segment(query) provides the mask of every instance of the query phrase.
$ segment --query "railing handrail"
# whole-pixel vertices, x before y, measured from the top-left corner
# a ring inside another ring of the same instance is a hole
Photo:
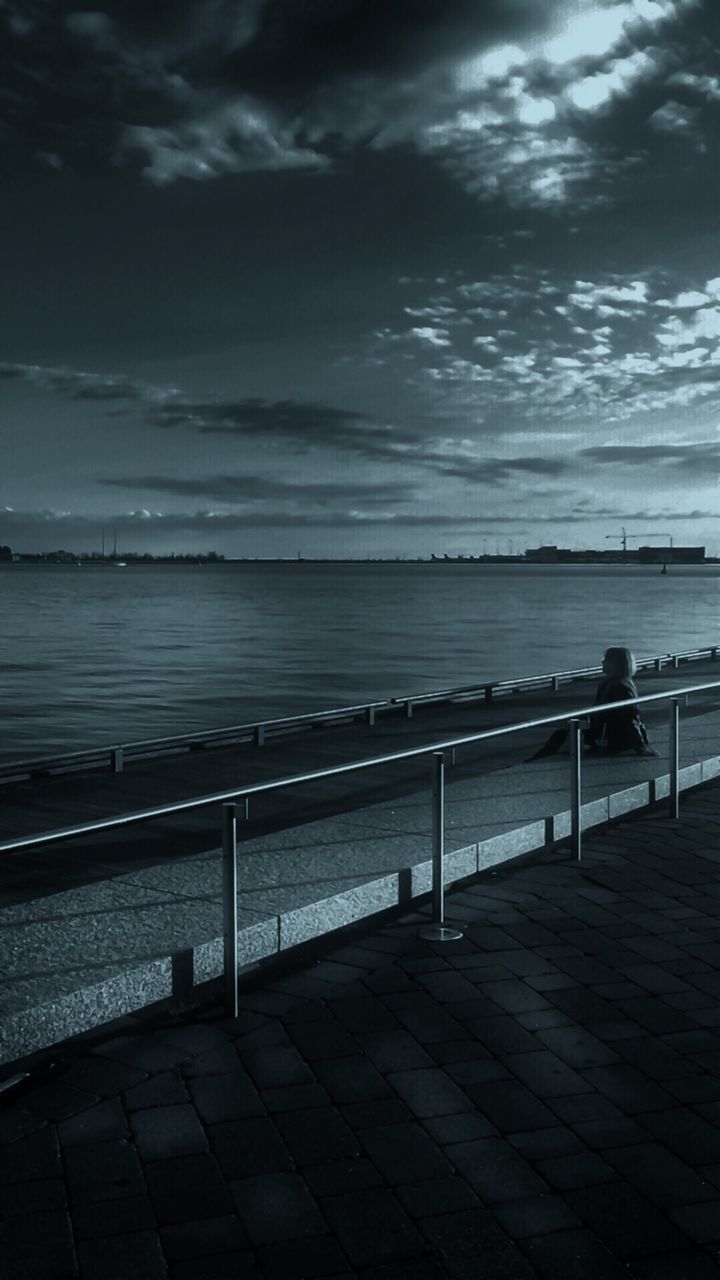
[[[251,734],[260,731],[351,716],[412,703],[418,705],[442,699],[483,693],[488,690],[499,691],[516,689],[557,680],[598,675],[602,673],[602,665],[568,669],[528,676],[485,680],[472,684],[410,694],[399,695],[367,702],[317,710],[216,728],[160,737],[117,742],[75,751],[0,763],[0,776],[30,773],[112,756],[113,752],[122,751],[126,758],[158,748],[171,748],[199,742],[208,743],[228,737]],[[695,649],[659,654],[638,659],[637,670],[641,671],[655,664],[680,659],[711,657],[718,652],[718,646],[709,645]]]
[[[57,843],[67,839],[130,825],[194,809],[227,802],[348,773],[386,765],[506,735],[568,722],[605,711],[614,711],[624,707],[655,702],[720,688],[719,680],[601,704],[594,704],[536,719],[500,726],[473,734],[439,741],[377,757],[369,758],[210,794],[144,810],[127,813],[0,843],[0,853],[10,852],[42,844]]]

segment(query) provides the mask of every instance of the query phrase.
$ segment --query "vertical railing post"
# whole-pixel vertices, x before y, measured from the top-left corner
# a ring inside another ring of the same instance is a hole
[[[570,726],[571,777],[570,781],[571,795],[571,850],[573,858],[577,861],[581,861],[582,851],[581,810],[581,792],[582,732],[583,722],[578,719],[571,719]]]
[[[677,819],[679,815],[679,699],[673,697],[670,701],[669,712],[669,761],[670,775],[669,796],[670,802],[669,815],[671,819]]]
[[[112,753],[111,757],[112,769],[115,773],[123,772],[124,766],[124,751],[122,746],[112,748]]]
[[[226,1013],[231,1017],[238,1017],[238,955],[237,934],[238,926],[237,893],[237,804],[226,802],[223,806],[222,824],[223,876],[224,942],[224,972]]]
[[[444,832],[445,820],[444,793],[445,759],[442,750],[432,754],[432,837],[433,845],[432,868],[432,908],[433,924],[420,930],[419,936],[430,941],[445,941],[462,939],[462,932],[444,925]]]

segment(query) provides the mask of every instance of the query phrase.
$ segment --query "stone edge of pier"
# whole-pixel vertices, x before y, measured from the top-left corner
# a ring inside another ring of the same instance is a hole
[[[101,976],[51,1000],[5,1015],[0,1028],[0,1066],[8,1067],[26,1057],[127,1014],[168,999],[188,999],[197,987],[219,977],[223,971],[223,937],[202,940],[194,945]],[[238,931],[238,954],[241,973],[323,936],[428,896],[431,886],[431,862],[426,860],[402,869],[363,879],[349,888],[301,905],[242,924]],[[535,820],[445,853],[445,883],[470,880],[498,865],[539,852],[569,837],[571,811],[567,810]],[[584,830],[611,822],[632,812],[653,806],[669,795],[670,774],[663,774],[582,804],[581,825]],[[679,769],[679,790],[696,787],[720,777],[720,756],[713,756]]]

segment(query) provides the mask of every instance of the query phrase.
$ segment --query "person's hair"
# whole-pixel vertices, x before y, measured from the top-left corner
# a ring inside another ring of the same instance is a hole
[[[608,674],[621,678],[632,677],[637,670],[637,663],[631,650],[626,647],[613,646],[606,650],[604,656]]]

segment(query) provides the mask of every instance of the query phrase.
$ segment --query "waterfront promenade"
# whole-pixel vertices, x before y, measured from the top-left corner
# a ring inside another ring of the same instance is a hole
[[[1,867],[7,895],[2,911],[3,978],[0,984],[0,1062],[7,1064],[74,1034],[170,996],[182,996],[222,972],[223,929],[218,805],[214,810],[167,816],[158,824],[109,832],[70,844],[4,854]],[[350,786],[325,795],[319,781],[299,807],[288,791],[278,806],[241,828],[238,942],[240,966],[252,965],[379,911],[405,906],[430,889],[432,844],[429,762],[425,757],[391,778],[349,774]],[[541,730],[523,744],[492,741],[461,752],[446,776],[446,879],[449,884],[510,858],[544,850],[569,835],[569,762],[567,756],[524,765],[518,755],[546,735]],[[593,759],[583,769],[583,825],[603,823],[668,793],[667,711],[646,716],[660,753],[658,758]],[[214,769],[214,790],[225,767],[225,787],[247,779],[253,768],[290,773],[286,751],[301,759],[306,748],[336,759],[339,751],[359,756],[357,726],[350,730],[320,730],[289,739],[278,748],[202,753],[200,769]],[[67,806],[103,787],[103,797],[91,814],[108,802],[113,784],[115,811],[132,808],[131,792],[153,780],[152,766],[160,764],[168,785],[188,786],[193,757],[141,765],[121,775],[91,775],[47,780],[48,793]],[[413,746],[442,738],[450,716],[465,717],[465,730],[454,720],[455,733],[476,729],[479,718],[503,717],[505,722],[522,718],[514,695],[503,703],[459,706],[362,730],[368,737],[380,729],[374,750],[380,755],[388,752],[388,741]],[[682,712],[680,784],[686,788],[720,773],[720,718],[714,698],[700,692]],[[643,679],[642,691],[702,681],[717,673],[717,664],[693,663],[681,671],[655,673]],[[552,695],[551,709],[578,707],[588,698],[588,686],[581,683]]]
[[[417,938],[424,909],[319,941],[285,966],[250,975],[243,981],[239,1018],[225,1018],[217,984],[196,1008],[154,1007],[78,1039],[37,1060],[32,1076],[4,1094],[0,1113],[4,1275],[9,1280],[161,1280],[300,1280],[621,1280],[712,1280],[720,1258],[720,786],[712,782],[684,796],[679,824],[654,808],[586,836],[580,865],[557,848],[492,870],[448,896],[447,916],[466,936],[441,946]]]

